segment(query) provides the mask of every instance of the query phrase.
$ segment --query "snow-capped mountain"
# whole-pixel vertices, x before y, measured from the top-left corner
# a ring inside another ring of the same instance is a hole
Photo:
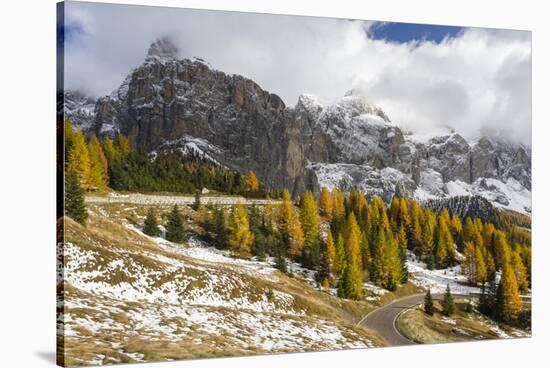
[[[70,90],[64,92],[64,108],[65,116],[70,119],[75,128],[87,131],[90,129],[95,119],[95,111],[96,99],[93,98],[80,91]]]
[[[94,120],[89,129],[99,135],[113,135],[120,131],[128,136],[137,146],[150,152],[165,149],[195,152],[223,165],[245,172],[250,169],[255,171],[263,183],[277,189],[288,188],[295,195],[300,195],[307,187],[318,191],[321,186],[341,186],[347,189],[356,189],[388,199],[395,194],[411,196],[424,200],[467,195],[482,196],[498,207],[530,214],[531,204],[531,160],[529,148],[486,136],[472,142],[452,131],[427,138],[405,133],[380,108],[369,103],[360,91],[352,90],[335,103],[325,106],[312,95],[301,95],[295,107],[287,107],[277,95],[270,93],[251,80],[239,75],[229,75],[214,69],[201,58],[179,59],[178,50],[167,37],[152,43],[143,64],[132,71],[116,91],[96,100]]]

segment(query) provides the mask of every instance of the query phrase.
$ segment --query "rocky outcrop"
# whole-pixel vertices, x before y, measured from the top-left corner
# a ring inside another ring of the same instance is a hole
[[[530,153],[527,148],[484,137],[475,142],[469,142],[455,132],[426,139],[403,133],[379,107],[369,104],[360,91],[352,90],[332,105],[324,106],[312,95],[301,95],[295,107],[289,107],[276,95],[264,90],[252,80],[238,75],[229,75],[213,69],[202,59],[179,59],[177,48],[165,37],[152,44],[143,64],[132,71],[116,92],[97,100],[90,130],[99,135],[114,135],[120,131],[128,136],[135,145],[150,152],[165,149],[187,151],[195,138],[201,142],[200,148],[210,159],[243,172],[253,169],[264,183],[276,189],[288,188],[295,195],[299,195],[307,188],[318,190],[321,185],[337,185],[388,198],[395,194],[415,196],[424,199],[470,193],[483,194],[489,191],[480,179],[494,179],[505,184],[513,180],[513,188],[520,190],[523,199],[527,196],[523,190],[530,191],[531,174]],[[502,187],[490,182],[498,187],[498,194],[493,193],[502,206],[511,206],[513,199]]]

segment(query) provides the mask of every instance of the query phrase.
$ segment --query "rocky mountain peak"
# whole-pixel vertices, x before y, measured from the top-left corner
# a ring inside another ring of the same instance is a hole
[[[148,50],[146,58],[146,62],[157,61],[165,61],[174,60],[178,59],[179,54],[179,50],[171,38],[167,36],[165,36],[155,40],[150,46]]]

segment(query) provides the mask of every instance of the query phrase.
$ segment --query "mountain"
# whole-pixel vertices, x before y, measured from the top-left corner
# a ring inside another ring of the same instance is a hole
[[[64,92],[64,108],[65,116],[70,119],[75,128],[87,131],[90,129],[95,120],[95,111],[96,99],[93,98],[78,90],[69,90]]]
[[[410,196],[423,200],[461,196],[482,196],[496,206],[530,214],[531,202],[531,157],[529,148],[490,137],[482,137],[475,141],[468,141],[456,132],[430,137],[422,137],[407,133],[392,122],[382,109],[369,103],[360,91],[352,90],[335,103],[325,106],[312,95],[301,95],[295,107],[289,107],[276,95],[262,89],[256,82],[239,75],[229,75],[214,69],[201,58],[180,59],[178,50],[169,38],[162,38],[151,44],[143,64],[131,71],[120,87],[110,95],[99,98],[95,104],[93,122],[87,130],[102,136],[113,136],[119,132],[126,134],[135,145],[150,152],[167,149],[198,153],[216,162],[243,172],[253,169],[263,183],[276,189],[288,188],[297,197],[308,187],[318,191],[321,185],[358,189],[370,195],[377,194],[387,200],[395,194]]]

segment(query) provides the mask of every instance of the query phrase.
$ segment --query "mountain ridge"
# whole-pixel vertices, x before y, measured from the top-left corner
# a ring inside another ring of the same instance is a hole
[[[81,124],[85,131],[102,136],[113,136],[120,132],[128,136],[136,146],[149,152],[168,147],[173,150],[184,137],[200,139],[212,160],[243,172],[254,170],[263,183],[279,190],[286,187],[297,197],[306,189],[318,191],[321,185],[340,186],[382,196],[386,200],[395,194],[409,196],[424,200],[462,195],[481,195],[496,206],[530,214],[531,162],[529,148],[488,137],[482,137],[474,142],[468,142],[460,134],[452,132],[446,135],[423,138],[405,132],[392,122],[381,108],[370,104],[358,90],[352,90],[334,104],[324,106],[314,96],[302,94],[294,107],[287,107],[280,97],[263,89],[254,81],[239,75],[230,75],[213,69],[202,59],[179,59],[177,49],[167,38],[155,41],[150,47],[144,63],[131,71],[120,87],[111,94],[97,99],[90,124]],[[77,115],[65,105],[65,113],[73,120]]]

